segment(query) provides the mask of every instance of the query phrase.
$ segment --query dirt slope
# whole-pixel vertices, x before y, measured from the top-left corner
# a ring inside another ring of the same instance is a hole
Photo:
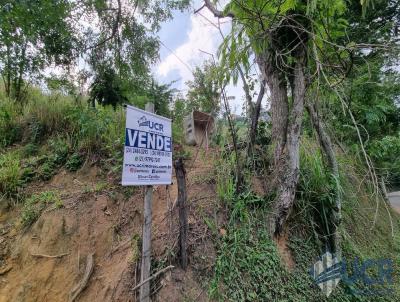
[[[143,197],[142,190],[138,187],[134,193],[123,191],[119,185],[109,186],[112,180],[105,178],[97,167],[83,169],[77,173],[69,173],[62,171],[47,183],[36,183],[28,188],[28,194],[50,190],[57,190],[61,195],[63,206],[60,210],[49,206],[28,230],[23,229],[20,222],[20,206],[10,211],[3,208],[0,212],[0,302],[36,301],[45,302],[68,301],[72,290],[82,278],[86,267],[87,255],[94,253],[94,270],[85,289],[79,296],[77,301],[136,301],[136,295],[130,290],[138,283],[141,236]],[[188,162],[186,166],[194,168],[188,169],[189,191],[189,244],[190,266],[186,273],[177,268],[165,274],[153,282],[153,301],[182,301],[189,299],[200,301],[207,301],[206,289],[200,287],[199,276],[209,273],[212,267],[214,253],[209,231],[203,220],[204,216],[215,214],[215,195],[213,181],[203,182],[212,169],[211,164],[200,155],[195,164]],[[154,188],[152,241],[154,271],[171,264],[175,265],[178,232],[177,210],[174,204],[177,194],[176,183],[171,186],[159,186]]]

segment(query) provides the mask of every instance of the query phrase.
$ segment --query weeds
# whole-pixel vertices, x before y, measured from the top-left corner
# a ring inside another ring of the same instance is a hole
[[[36,179],[49,180],[60,168],[64,167],[69,171],[77,171],[88,158],[108,158],[99,162],[108,170],[119,175],[122,164],[122,149],[124,137],[124,116],[122,107],[115,111],[110,108],[89,108],[81,104],[77,104],[71,99],[67,97],[60,97],[56,99],[36,93],[30,101],[21,109],[10,100],[0,99],[0,147],[4,147],[21,141],[25,146],[21,152],[22,158],[19,162],[7,163],[14,160],[10,157],[4,157],[2,161],[0,178],[2,182],[0,186],[0,194],[14,195],[21,182],[20,176],[22,175],[22,183]]]
[[[92,193],[97,194],[101,193],[102,192],[108,188],[109,184],[106,182],[98,182],[93,186],[86,185],[84,188],[83,193],[88,194]]]
[[[27,143],[23,149],[23,152],[24,156],[29,157],[36,155],[38,154],[39,149],[38,145],[37,145],[33,143]]]
[[[253,210],[248,213],[248,219],[242,223],[237,223],[232,220],[228,228],[227,235],[223,237],[221,241],[218,245],[218,255],[216,260],[215,273],[214,277],[211,281],[209,292],[210,296],[218,301],[303,301],[300,297],[311,297],[309,292],[312,281],[306,271],[293,275],[286,270],[282,263],[274,242],[269,236],[267,228],[265,226],[266,217]],[[313,297],[319,292],[315,291]],[[308,299],[312,302],[317,300]]]
[[[18,153],[14,152],[11,152],[0,155],[0,194],[5,195],[5,197],[9,198],[14,196],[18,193],[19,189],[22,184],[21,178],[23,174]]]
[[[224,227],[227,231],[226,235],[216,238],[217,257],[215,262],[214,275],[210,281],[209,294],[212,299],[219,301],[287,301],[295,302],[312,301],[397,301],[400,291],[395,285],[394,296],[355,296],[352,289],[341,283],[328,299],[314,282],[309,273],[311,267],[325,249],[321,241],[329,232],[329,213],[334,203],[334,191],[336,187],[336,181],[325,167],[324,161],[315,144],[305,138],[305,146],[301,152],[301,173],[295,206],[290,217],[287,245],[294,259],[295,267],[293,271],[288,271],[284,264],[284,258],[280,258],[276,245],[269,235],[268,228],[268,218],[272,209],[268,198],[260,198],[246,191],[238,195],[234,195],[231,169],[232,165],[229,158],[219,161],[217,168],[217,192],[220,199],[228,209],[228,224]],[[376,229],[366,233],[370,220],[357,221],[362,217],[367,216],[370,201],[368,194],[365,201],[360,201],[360,192],[355,193],[353,179],[358,176],[345,174],[343,166],[339,181],[343,197],[342,250],[345,257],[351,260],[355,258],[368,259],[393,258],[395,263],[394,279],[399,276],[398,259],[394,254],[398,252],[398,237],[391,239],[388,222],[383,220],[379,221]],[[211,230],[215,228],[209,221],[205,222]],[[323,229],[316,237],[315,230]],[[347,166],[355,163],[353,159]],[[365,185],[359,184],[366,190]]]
[[[41,95],[37,95],[34,99],[27,103],[22,112],[12,101],[4,100],[0,100],[0,146],[6,146],[19,141],[29,142],[36,145],[43,143],[50,138],[50,143],[55,140],[66,140],[70,148],[80,154],[92,155],[93,154],[102,154],[113,155],[116,146],[122,146],[124,135],[124,116],[122,107],[115,111],[110,108],[89,108],[80,104],[77,105],[72,99],[67,98],[63,98],[55,100],[50,97]]]
[[[12,144],[17,141],[18,141],[21,135],[21,127],[19,123],[19,109],[15,103],[10,101],[0,101],[0,147],[5,147]]]
[[[84,162],[84,157],[79,153],[75,152],[70,156],[65,165],[66,169],[71,172],[77,171],[82,165]]]
[[[140,241],[141,239],[139,235],[137,234],[133,234],[135,235],[132,235],[130,244],[131,250],[131,254],[128,261],[130,262],[128,263],[135,264],[140,258],[140,249],[141,245]]]
[[[216,187],[217,195],[220,200],[224,202],[230,202],[234,199],[235,191],[235,185],[233,177],[233,170],[234,160],[233,155],[227,160],[221,159],[217,164],[217,169],[216,173],[217,177],[217,183]]]
[[[22,223],[24,227],[28,227],[37,221],[44,209],[49,205],[53,205],[57,208],[61,208],[63,205],[63,203],[58,192],[52,191],[45,191],[38,194],[33,195],[25,201],[22,211],[21,217]]]
[[[66,118],[66,113],[73,107],[73,103],[66,99],[68,98],[55,100],[49,97],[39,95],[28,102],[24,108],[22,119],[22,125],[25,129],[26,134],[25,139],[28,141],[35,143],[39,143],[49,136],[66,132],[70,126]]]

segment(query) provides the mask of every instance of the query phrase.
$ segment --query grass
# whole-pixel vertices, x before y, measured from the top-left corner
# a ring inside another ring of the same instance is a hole
[[[288,246],[296,264],[293,271],[289,271],[282,262],[274,240],[270,238],[268,230],[268,218],[271,211],[271,201],[246,192],[239,195],[231,194],[232,185],[228,180],[231,164],[228,159],[220,162],[217,171],[223,171],[217,179],[217,193],[222,203],[229,209],[226,226],[227,234],[214,240],[217,251],[214,273],[209,283],[209,296],[216,301],[289,301],[293,302],[312,301],[400,301],[400,287],[398,282],[400,274],[400,222],[397,215],[391,213],[395,220],[395,237],[391,238],[391,229],[385,207],[381,204],[376,225],[372,228],[372,224],[375,208],[375,201],[370,194],[370,189],[363,178],[362,165],[349,155],[338,154],[341,174],[339,179],[343,201],[343,219],[341,227],[343,256],[351,263],[356,257],[362,260],[388,258],[394,261],[394,284],[384,284],[394,292],[389,295],[374,295],[370,296],[357,294],[356,289],[365,289],[365,284],[360,282],[350,286],[342,281],[328,299],[316,285],[309,272],[313,264],[325,251],[325,245],[322,239],[328,231],[330,211],[332,207],[334,183],[315,142],[304,136],[301,154],[301,172],[295,207],[289,219]],[[382,287],[373,285],[373,289],[378,290]],[[370,276],[377,272],[368,271]]]
[[[49,205],[53,205],[57,208],[60,208],[64,205],[58,192],[52,191],[45,191],[40,193],[32,195],[31,197],[25,200],[21,215],[21,219],[23,227],[28,227],[32,225],[40,216],[45,208]]]
[[[0,97],[0,195],[8,199],[14,198],[19,188],[25,183],[35,180],[49,180],[62,168],[72,172],[77,171],[86,161],[95,161],[101,165],[104,171],[110,171],[119,177],[122,167],[122,149],[124,138],[124,115],[123,108],[119,108],[115,111],[111,108],[98,107],[94,109],[83,103],[76,103],[72,98],[59,96],[44,95],[34,90],[28,102],[22,107],[10,100]]]
[[[85,186],[84,190],[82,191],[86,194],[93,193],[98,194],[102,192],[108,188],[109,186],[110,185],[106,182],[98,182],[93,186],[88,186],[90,185]]]
[[[17,194],[22,183],[22,179],[23,172],[20,164],[20,160],[19,156],[17,152],[9,152],[4,154],[0,154],[0,194],[8,198],[15,196]]]
[[[74,102],[71,98],[66,97],[55,100],[50,96],[42,95],[38,94],[32,99],[22,108],[13,101],[5,99],[0,99],[0,129],[2,146],[5,147],[17,142],[38,144],[44,142],[48,139],[54,136],[63,136],[70,141],[74,148],[85,153],[95,153],[109,151],[114,147],[114,144],[123,140],[124,119],[123,108],[119,108],[115,111],[111,108],[99,107],[95,109],[87,106],[86,104]],[[13,129],[18,129],[18,135],[15,134]]]
[[[12,102],[6,101],[0,101],[0,149],[13,143],[17,141],[21,135],[21,128],[19,116],[20,112],[20,108]]]

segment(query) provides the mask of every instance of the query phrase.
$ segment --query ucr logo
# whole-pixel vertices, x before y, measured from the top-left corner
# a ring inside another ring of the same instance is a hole
[[[346,259],[339,259],[333,256],[331,253],[327,252],[312,267],[310,272],[316,283],[321,289],[327,297],[328,297],[341,280],[350,288],[352,293],[356,295],[385,295],[390,294],[394,290],[390,287],[393,283],[392,275],[393,273],[393,261],[390,259],[367,259],[362,261],[357,258],[356,257],[351,265]],[[358,284],[363,284],[364,287],[358,288]],[[351,268],[351,276],[348,268]],[[371,273],[371,271],[376,273]]]
[[[142,116],[138,121],[139,128],[140,127],[148,127],[157,131],[163,132],[163,124],[153,122],[149,120],[147,120],[146,116]]]
[[[313,266],[311,270],[311,274],[317,284],[325,294],[328,297],[341,280],[341,262],[335,257],[331,253],[327,252],[321,258],[321,260],[317,261]]]
[[[148,122],[145,116],[142,116],[138,121],[139,126],[145,126],[149,123]]]

